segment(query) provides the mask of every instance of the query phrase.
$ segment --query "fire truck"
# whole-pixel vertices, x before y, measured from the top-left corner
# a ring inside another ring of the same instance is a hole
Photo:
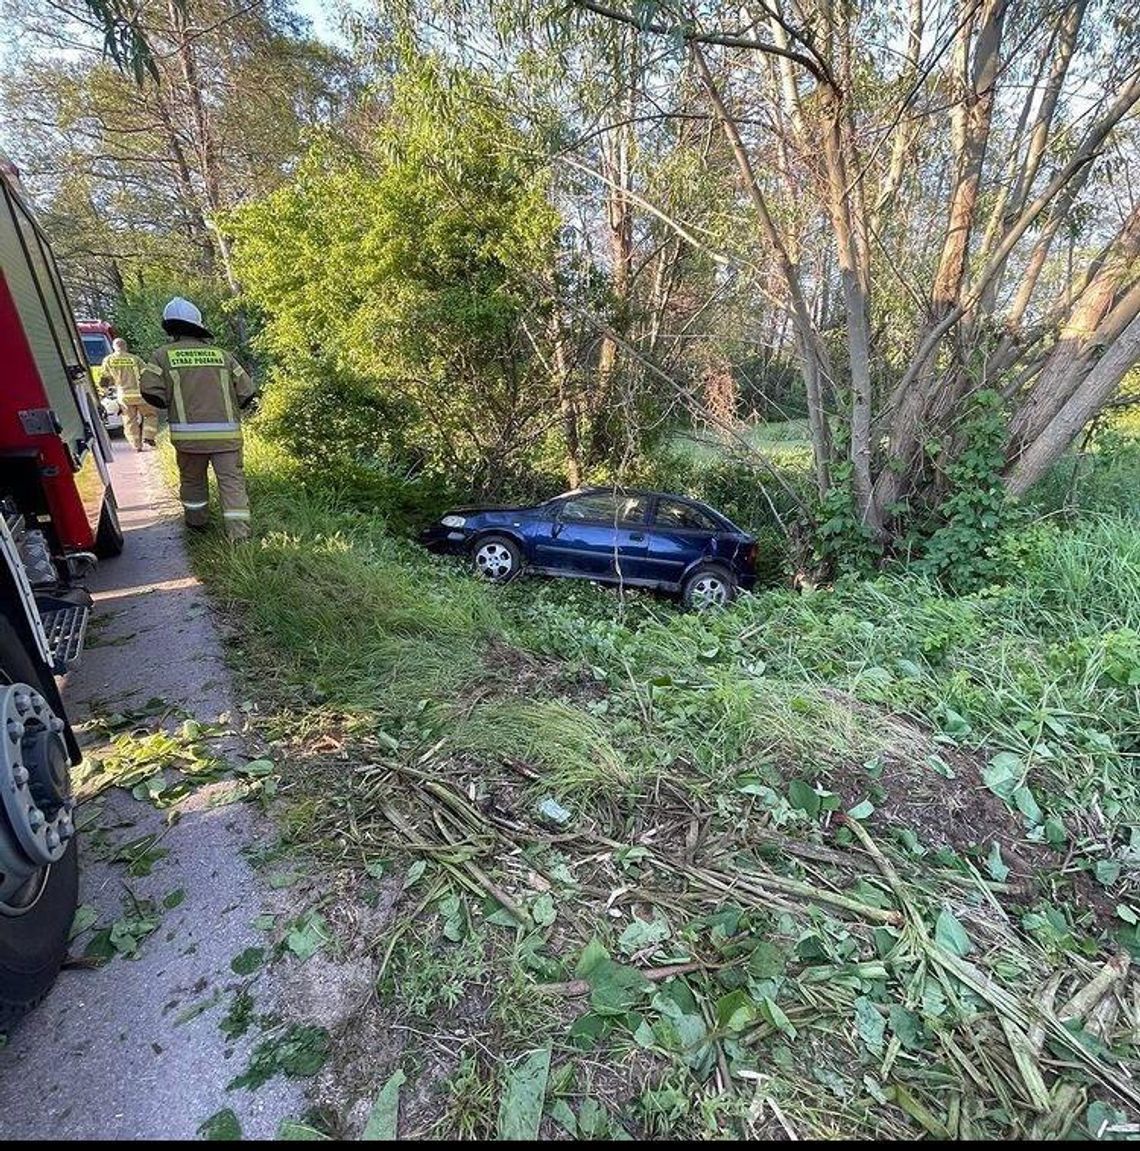
[[[56,681],[80,655],[92,600],[83,582],[99,559],[120,553],[124,543],[108,467],[112,453],[84,350],[52,251],[30,208],[14,169],[0,152],[0,1025],[11,1022],[46,995],[62,963],[77,900],[78,883],[75,805],[69,776],[82,757]]]

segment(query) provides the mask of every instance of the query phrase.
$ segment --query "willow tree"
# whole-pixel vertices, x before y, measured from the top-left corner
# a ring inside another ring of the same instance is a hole
[[[1140,205],[1123,173],[1137,161],[1136,110],[1140,95],[1140,44],[1134,20],[1121,7],[1088,0],[1012,4],[1005,0],[910,0],[905,4],[803,0],[679,3],[674,0],[575,0],[571,13],[552,15],[549,22],[571,35],[574,22],[604,21],[637,31],[646,55],[683,57],[733,157],[740,200],[757,246],[773,269],[792,328],[811,415],[816,480],[822,496],[841,484],[867,533],[886,543],[944,498],[968,439],[966,418],[978,396],[999,397],[1007,431],[996,471],[1008,492],[1018,496],[1043,475],[1105,404],[1140,357]],[[827,339],[820,293],[834,289],[843,339]]]

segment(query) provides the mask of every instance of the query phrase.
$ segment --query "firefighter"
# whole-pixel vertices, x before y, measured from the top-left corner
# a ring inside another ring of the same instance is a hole
[[[125,434],[136,451],[141,452],[144,444],[154,448],[157,431],[158,411],[145,402],[140,391],[140,379],[144,364],[140,358],[129,353],[125,339],[117,338],[113,341],[113,353],[105,358],[102,365],[104,379],[114,386],[115,394],[123,416]]]
[[[239,412],[252,402],[256,392],[250,376],[229,353],[212,345],[212,334],[205,328],[199,308],[177,296],[164,307],[162,325],[172,341],[156,350],[143,371],[141,390],[145,399],[168,412],[170,438],[175,449],[180,478],[180,495],[188,528],[204,528],[208,523],[208,467],[212,465],[219,492],[226,532],[231,541],[247,539],[250,534],[250,514],[242,461],[242,435]]]

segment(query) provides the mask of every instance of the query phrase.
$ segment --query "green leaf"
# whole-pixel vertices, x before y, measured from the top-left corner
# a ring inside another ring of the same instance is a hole
[[[403,883],[403,889],[407,889],[413,886],[421,879],[425,872],[427,865],[426,860],[421,859],[414,862],[409,868]]]
[[[588,979],[591,971],[601,962],[610,958],[609,953],[602,943],[595,937],[584,949],[576,966],[575,973],[576,977]]]
[[[771,997],[765,996],[760,1003],[760,1013],[770,1024],[791,1039],[796,1039],[797,1031],[783,1011]]]
[[[1124,903],[1119,903],[1115,909],[1116,915],[1125,922],[1134,925],[1140,922],[1140,918],[1134,910],[1128,905]]]
[[[972,944],[968,935],[963,926],[948,908],[943,908],[938,917],[935,930],[935,941],[947,951],[956,956],[963,957],[972,950]]]
[[[162,904],[165,909],[171,910],[181,905],[185,899],[185,891],[181,888],[170,891],[162,900]]]
[[[93,906],[85,904],[77,907],[68,936],[69,941],[81,934],[97,922],[98,914]]]
[[[236,974],[244,976],[251,974],[259,968],[264,962],[264,949],[260,947],[248,947],[231,961],[231,968]]]
[[[551,1104],[548,1110],[551,1119],[561,1127],[572,1139],[576,1139],[578,1134],[578,1127],[576,1118],[573,1112],[565,1101],[561,1099],[556,1099]]]
[[[380,1140],[391,1141],[397,1138],[398,1126],[399,1090],[406,1080],[403,1070],[397,1069],[388,1079],[378,1094],[360,1139],[369,1141]]]
[[[865,996],[859,996],[854,1001],[854,1010],[856,1027],[861,1039],[872,1055],[878,1056],[882,1054],[884,1049],[884,1038],[886,1023],[877,1006]]]
[[[1063,822],[1059,817],[1051,815],[1045,819],[1044,828],[1046,841],[1055,848],[1061,848],[1067,840],[1068,834]]]
[[[1097,1140],[1112,1135],[1105,1132],[1105,1128],[1124,1124],[1128,1121],[1126,1114],[1109,1104],[1098,1100],[1090,1104],[1086,1112],[1085,1125],[1092,1138]]]
[[[274,765],[272,761],[268,759],[257,759],[246,763],[233,765],[236,773],[253,777],[266,776],[274,771]]]
[[[530,909],[531,917],[538,926],[547,927],[553,924],[557,918],[557,914],[552,896],[548,892],[538,896]]]
[[[738,1032],[743,1030],[755,1021],[758,1013],[755,1005],[749,995],[742,989],[737,989],[721,997],[716,1003],[715,1014],[718,1027],[723,1031]]]
[[[923,1045],[924,1039],[920,1016],[898,1004],[891,1004],[889,1011],[889,1020],[891,1030],[898,1038],[903,1047],[909,1050],[919,1049]]]
[[[971,728],[967,720],[957,712],[948,707],[944,707],[942,713],[942,730],[952,738],[959,741],[970,734]]]
[[[625,954],[630,955],[667,939],[671,933],[668,922],[662,917],[655,916],[652,920],[647,921],[636,918],[632,919],[619,938],[619,946]]]
[[[820,798],[810,784],[804,780],[796,778],[790,781],[788,788],[788,796],[791,806],[806,813],[809,817],[814,818],[818,815],[820,808]]]
[[[957,775],[953,767],[940,756],[932,753],[926,757],[925,762],[932,769],[945,778],[950,779],[956,779]]]
[[[1098,882],[1107,887],[1117,882],[1121,872],[1121,865],[1119,861],[1112,859],[1103,859],[1096,862],[1095,875]]]
[[[542,1116],[551,1055],[550,1046],[532,1051],[508,1071],[498,1117],[497,1138],[504,1140],[534,1141],[537,1137]]]
[[[309,958],[329,942],[325,920],[321,915],[315,912],[309,912],[298,919],[286,936],[285,941],[286,947],[299,959],[303,961]]]
[[[601,1139],[610,1136],[610,1125],[608,1111],[592,1097],[588,1097],[580,1104],[578,1116],[578,1125],[580,1136],[589,1139]]]
[[[769,942],[761,940],[754,946],[748,961],[748,971],[754,977],[760,980],[776,978],[784,974],[787,963],[787,956],[780,948]]]
[[[211,1141],[235,1141],[243,1139],[239,1120],[232,1109],[227,1108],[219,1111],[202,1122],[197,1129],[197,1134],[201,1139]]]
[[[992,843],[990,852],[986,862],[986,868],[992,879],[999,883],[1004,883],[1010,872],[1010,868],[1003,862],[1000,845],[996,840]]]
[[[586,978],[591,987],[591,1006],[598,1015],[623,1014],[638,1003],[651,988],[651,984],[634,968],[619,964],[606,958],[593,966]]]
[[[983,781],[989,789],[1003,799],[1009,801],[1020,783],[1024,770],[1021,758],[1010,752],[1000,752],[992,758],[983,773]]]
[[[1036,826],[1042,822],[1043,815],[1028,785],[1021,785],[1014,790],[1012,797],[1014,804],[1030,824]]]
[[[267,880],[268,886],[273,889],[282,889],[290,887],[304,877],[300,874],[295,872],[273,872],[268,875]]]
[[[281,1120],[278,1127],[276,1138],[281,1141],[329,1141],[330,1137],[324,1133],[307,1124],[286,1118]]]
[[[873,813],[875,809],[869,800],[863,800],[848,811],[847,815],[851,818],[858,820],[863,820],[869,818]]]

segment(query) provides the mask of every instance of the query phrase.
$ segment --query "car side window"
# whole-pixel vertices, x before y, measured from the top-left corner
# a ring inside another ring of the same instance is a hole
[[[588,495],[574,497],[565,501],[559,514],[562,520],[570,522],[629,523],[644,523],[647,503],[644,496],[628,496],[612,493],[593,493]]]
[[[708,516],[695,507],[675,500],[662,499],[658,502],[655,520],[657,526],[667,528],[676,528],[714,532],[720,530],[718,525]]]

